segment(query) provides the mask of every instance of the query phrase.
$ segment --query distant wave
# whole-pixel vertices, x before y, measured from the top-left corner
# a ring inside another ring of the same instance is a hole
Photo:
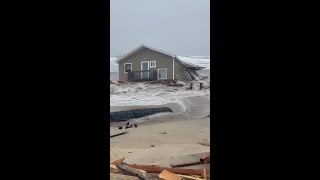
[[[184,56],[179,56],[177,57],[183,61],[200,66],[201,67],[205,67],[205,69],[210,69],[210,56],[198,56],[182,55]],[[118,72],[118,65],[115,61],[120,57],[123,55],[119,54],[112,54],[112,56],[110,56],[110,72]]]

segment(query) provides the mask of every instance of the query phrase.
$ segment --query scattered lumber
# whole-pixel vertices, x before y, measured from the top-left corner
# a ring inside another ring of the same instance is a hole
[[[166,170],[163,170],[159,175],[160,178],[167,180],[182,180],[183,178],[174,173],[171,172]]]
[[[157,179],[147,173],[143,173],[134,168],[127,165],[123,163],[119,163],[121,164],[117,164],[116,167],[123,171],[136,176],[143,180],[155,180]]]
[[[204,152],[202,153],[193,154],[182,156],[178,156],[172,157],[172,159],[170,163],[172,167],[182,167],[189,166],[193,165],[202,164],[202,163],[199,159],[207,155],[208,155],[209,152]]]
[[[170,172],[178,174],[187,175],[197,175],[201,176],[203,172],[202,170],[194,169],[185,169],[171,168],[163,167],[152,165],[143,165],[131,164],[127,164],[125,163],[127,166],[138,169],[144,170],[148,173],[160,173],[164,170],[170,171]],[[208,174],[210,174],[210,171],[207,171]]]
[[[211,162],[210,161],[210,153],[200,158],[200,162],[205,163]]]

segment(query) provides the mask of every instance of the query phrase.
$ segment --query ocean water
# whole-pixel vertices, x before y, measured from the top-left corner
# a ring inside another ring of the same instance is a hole
[[[179,56],[177,57],[183,61],[194,64],[200,66],[204,67],[206,68],[198,72],[199,74],[208,76],[209,75],[210,77],[210,56],[188,56],[184,55],[186,56]],[[118,78],[118,65],[115,61],[122,55],[114,55],[110,56],[110,80],[117,80]]]

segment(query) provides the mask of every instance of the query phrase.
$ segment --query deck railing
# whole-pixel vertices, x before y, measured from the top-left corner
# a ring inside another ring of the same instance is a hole
[[[157,79],[157,76],[156,71],[152,70],[146,70],[144,71],[134,71],[128,72],[128,77],[127,77],[129,82],[137,82],[148,81],[152,81]]]

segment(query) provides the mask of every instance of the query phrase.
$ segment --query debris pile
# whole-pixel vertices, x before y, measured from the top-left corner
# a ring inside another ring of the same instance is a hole
[[[190,155],[178,158],[178,156],[176,159],[180,160],[181,164],[176,163],[176,167],[163,167],[155,165],[147,165],[129,164],[124,162],[125,157],[117,160],[110,163],[110,178],[114,177],[117,175],[127,179],[131,179],[154,180],[187,180],[191,179],[198,180],[208,180],[210,177],[210,170],[203,168],[195,169],[175,168],[178,167],[182,167],[187,166],[191,164],[204,164],[210,163],[210,153],[209,152],[205,153],[202,153]],[[187,158],[190,162],[188,163],[182,163],[182,159]],[[193,163],[189,163],[192,161],[194,161]]]
[[[158,84],[170,86],[181,86],[185,85],[185,83],[181,81],[175,80],[156,80],[149,83],[150,84]]]

